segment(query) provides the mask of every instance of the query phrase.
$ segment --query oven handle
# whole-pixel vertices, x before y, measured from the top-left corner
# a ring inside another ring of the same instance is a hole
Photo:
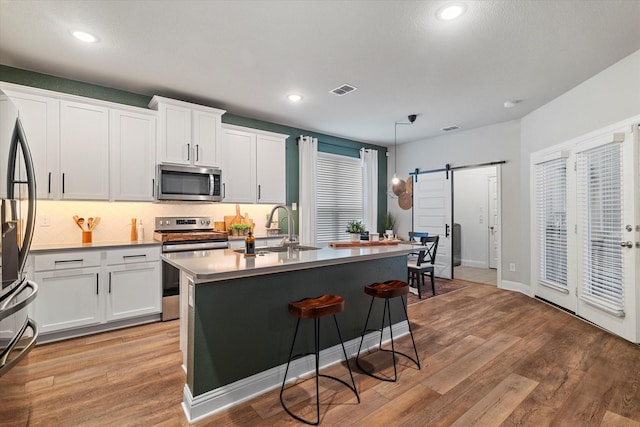
[[[178,252],[182,252],[198,250],[226,249],[228,248],[228,241],[221,242],[205,242],[189,243],[169,244],[165,243],[162,247],[162,253]]]

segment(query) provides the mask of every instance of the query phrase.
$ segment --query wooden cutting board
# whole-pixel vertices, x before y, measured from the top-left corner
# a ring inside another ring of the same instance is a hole
[[[250,230],[253,232],[255,225],[255,224],[253,220],[249,218],[249,214],[247,213],[245,213],[245,215],[242,220],[242,223],[250,226]]]
[[[240,213],[240,207],[237,203],[236,208],[236,215],[234,216],[224,216],[225,228],[225,230],[229,231],[229,226],[233,224],[239,224],[243,223],[243,219],[244,219]]]
[[[330,242],[328,246],[338,248],[357,247],[380,246],[398,245],[401,241],[399,240],[386,240],[382,241],[372,241],[350,242]]]

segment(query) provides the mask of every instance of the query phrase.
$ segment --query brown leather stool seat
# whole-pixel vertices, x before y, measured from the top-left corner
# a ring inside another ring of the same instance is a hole
[[[312,319],[335,314],[344,311],[344,300],[342,297],[334,295],[325,295],[315,298],[308,298],[298,301],[289,303],[289,313],[299,318]]]
[[[298,318],[289,356],[280,393],[280,401],[286,412],[294,418],[302,422],[312,425],[318,425],[320,421],[319,392],[319,377],[330,378],[343,384],[349,388],[355,393],[358,403],[360,402],[354,379],[348,361],[348,359],[336,317],[336,314],[344,311],[344,300],[341,296],[331,295],[324,295],[314,298],[307,298],[287,304],[289,313]],[[316,395],[316,420],[315,422],[304,419],[292,413],[284,403],[283,396],[288,372],[291,361],[310,354],[315,354],[315,373]],[[319,345],[320,341],[319,330],[319,319],[328,316],[333,316],[334,321],[351,380],[352,385],[336,377],[319,373]],[[315,348],[313,353],[305,353],[293,356],[293,352],[298,331],[301,319],[314,319],[314,338]]]
[[[409,288],[408,284],[402,281],[398,280],[391,280],[391,281],[380,283],[376,283],[363,287],[366,294],[376,298],[383,298],[387,299],[407,295],[409,292]]]
[[[412,361],[421,369],[419,358],[407,313],[405,295],[409,294],[409,287],[408,283],[398,280],[391,280],[381,283],[375,283],[364,287],[364,292],[372,297],[370,306],[361,337],[361,341],[359,347],[356,358],[356,364],[364,373],[370,376],[383,381],[393,382],[397,382],[396,353],[406,357]],[[360,355],[366,332],[380,332],[379,350],[392,353],[394,372],[393,378],[388,378],[382,377],[364,368],[360,362]],[[391,314],[389,300],[397,297],[401,297],[401,304],[404,310],[405,315],[415,354],[415,359],[401,352],[395,350],[391,320]],[[384,304],[382,320],[382,324],[380,329],[367,329],[368,324],[375,298],[384,299]],[[385,325],[385,316],[389,319],[388,324],[390,332],[391,342],[391,350],[382,348],[382,338]]]

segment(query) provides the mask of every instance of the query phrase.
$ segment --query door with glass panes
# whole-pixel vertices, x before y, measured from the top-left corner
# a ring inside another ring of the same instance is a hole
[[[533,156],[532,168],[534,183],[534,217],[535,261],[533,277],[537,295],[572,311],[584,318],[632,342],[640,342],[640,318],[638,314],[638,287],[640,251],[637,244],[640,240],[640,199],[638,195],[639,165],[638,156],[638,127],[636,119],[634,126],[630,122],[578,140],[561,151],[544,156]]]

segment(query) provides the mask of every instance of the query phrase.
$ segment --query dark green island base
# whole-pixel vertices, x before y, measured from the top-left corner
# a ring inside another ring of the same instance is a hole
[[[386,258],[357,260],[348,263],[211,282],[192,285],[194,307],[189,306],[187,365],[187,385],[194,401],[199,396],[278,366],[286,364],[297,319],[288,313],[287,307],[289,302],[325,294],[341,295],[345,300],[345,310],[336,316],[345,342],[360,337],[371,299],[363,290],[364,285],[394,279],[406,280],[406,254],[393,254]],[[313,320],[302,320],[294,354],[313,351]],[[328,317],[321,321],[321,348],[325,349],[339,343],[332,319]],[[383,300],[376,300],[370,325],[381,325]],[[405,321],[398,297],[391,307],[394,324]],[[356,352],[359,339],[347,349],[348,355]]]

